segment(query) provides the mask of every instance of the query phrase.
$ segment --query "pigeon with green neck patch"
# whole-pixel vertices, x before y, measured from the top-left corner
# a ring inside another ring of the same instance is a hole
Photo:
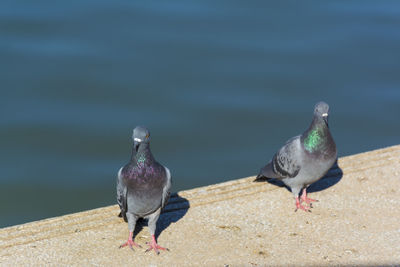
[[[336,145],[330,132],[328,124],[329,106],[324,102],[320,102],[315,105],[313,119],[308,129],[301,135],[294,137],[287,141],[285,145],[275,154],[270,162],[261,169],[255,181],[260,181],[266,178],[273,178],[281,180],[290,188],[295,198],[296,204],[296,210],[301,209],[305,211],[309,211],[312,202],[318,201],[307,197],[307,187],[320,179],[325,175],[335,162],[337,157]],[[303,190],[301,197],[299,199],[299,193]],[[306,202],[307,206],[301,205]]]
[[[138,247],[140,246],[133,241],[133,234],[137,220],[140,218],[148,219],[148,226],[152,239],[149,243],[149,250],[154,250],[158,255],[159,249],[167,250],[157,244],[155,236],[156,224],[162,209],[166,204],[169,198],[171,186],[171,175],[169,169],[163,166],[154,159],[150,149],[150,133],[146,128],[139,126],[133,130],[133,148],[130,162],[119,170],[117,180],[117,200],[121,211],[119,216],[124,218],[128,223],[129,235],[128,241],[119,247],[129,246],[133,250],[133,246]]]

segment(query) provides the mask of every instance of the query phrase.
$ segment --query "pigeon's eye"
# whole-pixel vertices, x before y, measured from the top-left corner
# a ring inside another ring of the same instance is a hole
[[[147,134],[146,137],[146,139],[149,138],[149,134]]]

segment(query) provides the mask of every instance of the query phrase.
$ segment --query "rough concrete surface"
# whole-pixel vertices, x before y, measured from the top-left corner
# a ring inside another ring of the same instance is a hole
[[[309,213],[300,210],[294,213],[294,200],[291,193],[284,187],[267,182],[253,184],[254,176],[186,191],[173,195],[158,223],[158,242],[171,250],[157,255],[152,251],[145,254],[146,244],[150,239],[145,221],[140,223],[135,240],[144,247],[133,251],[128,248],[118,248],[128,237],[127,224],[117,217],[118,209],[117,205],[0,229],[0,266],[199,266],[360,266],[400,265],[400,145],[383,149],[341,158],[325,177],[310,188],[310,197],[320,199]]]

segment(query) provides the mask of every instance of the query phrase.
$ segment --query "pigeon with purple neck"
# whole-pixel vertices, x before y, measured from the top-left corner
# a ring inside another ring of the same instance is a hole
[[[133,131],[133,146],[131,159],[126,165],[119,170],[117,180],[117,200],[121,211],[119,216],[124,218],[128,223],[129,233],[129,239],[119,247],[129,246],[133,250],[133,246],[141,247],[133,241],[133,235],[137,220],[140,218],[148,219],[148,226],[152,239],[148,244],[149,248],[146,251],[154,250],[159,255],[159,250],[168,250],[158,245],[155,238],[156,224],[162,209],[166,204],[170,196],[171,182],[171,175],[169,169],[156,161],[150,149],[150,132],[144,127],[138,126]]]

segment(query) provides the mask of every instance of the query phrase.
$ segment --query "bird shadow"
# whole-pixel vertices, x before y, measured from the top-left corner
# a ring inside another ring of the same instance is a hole
[[[317,192],[322,191],[336,184],[341,180],[343,176],[343,172],[336,160],[334,164],[326,174],[321,179],[314,183],[310,185],[307,189],[307,193]],[[272,178],[266,178],[265,180],[269,183],[279,187],[284,187],[289,191],[291,192],[291,189],[282,182],[281,180]]]
[[[184,217],[190,207],[190,203],[186,198],[182,197],[177,193],[172,193],[167,204],[162,211],[160,216],[157,222],[156,229],[155,238],[156,236],[156,240],[160,234],[172,223],[174,223],[178,221]],[[143,228],[143,227],[148,225],[147,219],[140,218],[137,222],[134,232],[133,236],[135,237]]]

